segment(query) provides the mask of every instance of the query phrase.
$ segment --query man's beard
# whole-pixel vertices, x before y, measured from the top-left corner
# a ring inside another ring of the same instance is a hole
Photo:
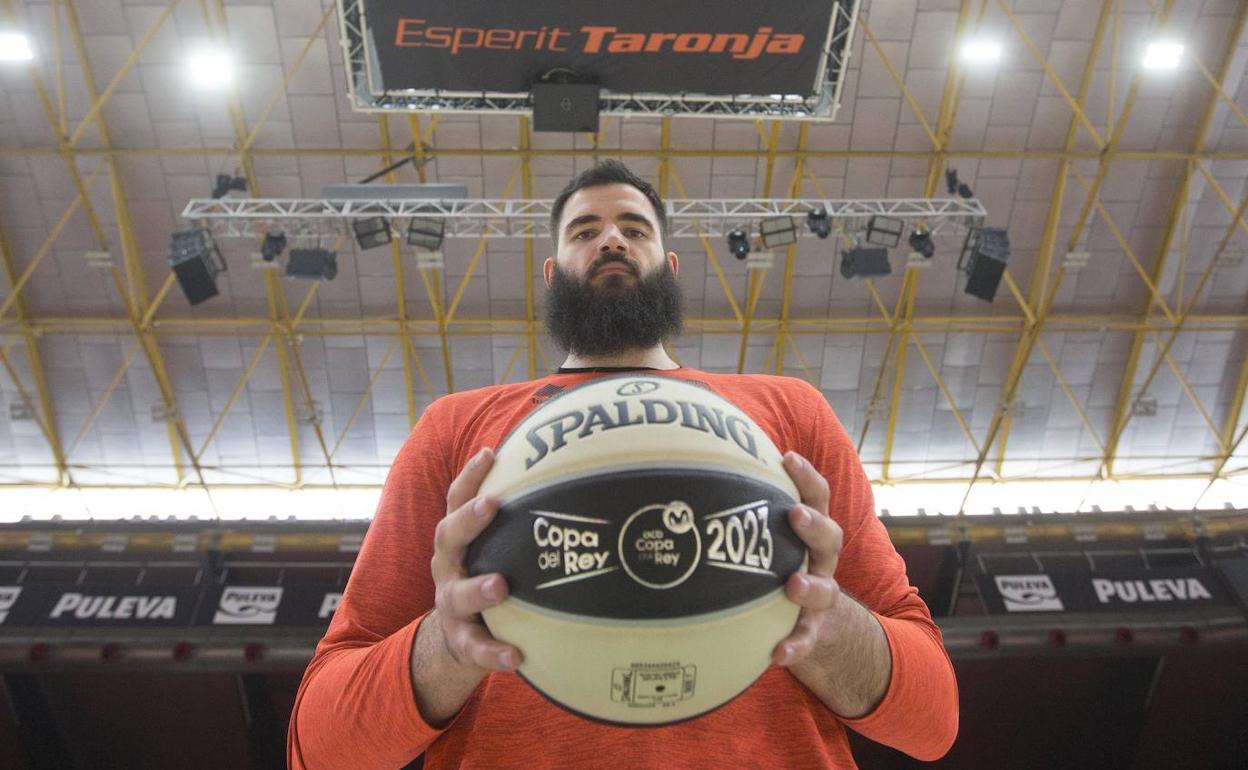
[[[648,276],[639,277],[635,266],[619,254],[609,254],[596,260],[586,272],[585,281],[579,281],[555,265],[546,304],[546,325],[556,341],[564,350],[583,356],[610,356],[620,354],[630,349],[650,349],[666,338],[680,334],[683,324],[683,295],[670,267],[665,263]],[[596,280],[596,273],[606,265],[628,266],[633,276],[632,283],[625,275],[612,274]]]

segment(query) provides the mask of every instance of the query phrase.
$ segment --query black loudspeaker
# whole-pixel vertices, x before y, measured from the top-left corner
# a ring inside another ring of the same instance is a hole
[[[969,264],[965,293],[990,302],[994,299],[1007,263],[985,254],[978,254],[973,257]]]
[[[531,90],[533,105],[534,130],[552,132],[597,132],[599,124],[599,85],[590,83],[534,83]]]
[[[868,277],[891,274],[891,268],[888,258],[888,250],[883,248],[853,248],[843,252],[842,257],[840,271],[844,278],[849,279],[856,277]]]
[[[226,265],[209,231],[201,228],[171,234],[168,261],[189,303],[196,305],[218,294],[217,276],[226,269]]]
[[[219,294],[216,280],[216,273],[210,269],[204,259],[197,257],[193,257],[178,263],[174,264],[172,268],[189,303],[193,306]]]
[[[1001,229],[984,228],[970,231],[964,248],[960,266],[967,275],[965,293],[989,302],[993,301],[1006,267],[1010,253],[1010,245],[1007,231]]]
[[[307,249],[291,249],[288,256],[286,273],[287,277],[316,280],[318,279],[333,280],[337,274],[336,252],[320,248],[309,248]]]

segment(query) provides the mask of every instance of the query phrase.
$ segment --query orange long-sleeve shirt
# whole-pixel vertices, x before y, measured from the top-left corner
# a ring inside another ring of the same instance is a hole
[[[426,411],[396,457],[340,605],[302,680],[289,726],[288,761],[290,768],[398,768],[425,752],[425,768],[561,768],[750,766],[760,768],[855,767],[844,727],[923,760],[942,757],[957,736],[958,712],[956,681],[937,626],[906,576],[905,567],[874,512],[871,489],[850,439],[821,394],[803,381],[780,377],[712,374],[683,368],[660,374],[700,382],[737,404],[757,422],[781,451],[794,450],[809,459],[831,484],[831,515],[844,530],[843,546],[835,576],[841,588],[877,614],[892,654],[892,679],[884,699],[872,713],[854,720],[836,716],[787,670],[772,666],[753,686],[729,704],[701,718],[669,726],[636,730],[590,722],[557,708],[513,674],[489,674],[448,727],[435,730],[422,720],[414,699],[409,660],[416,629],[434,603],[434,585],[429,568],[434,528],[445,512],[445,494],[450,483],[480,446],[494,446],[549,393],[587,381],[593,373],[558,373],[536,381],[457,393],[435,401]]]

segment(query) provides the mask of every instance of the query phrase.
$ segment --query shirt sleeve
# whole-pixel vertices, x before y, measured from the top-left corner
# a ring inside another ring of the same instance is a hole
[[[293,769],[315,768],[402,767],[421,753],[442,732],[426,724],[417,708],[410,673],[410,654],[420,622],[434,604],[434,586],[430,570],[433,529],[445,513],[445,494],[452,478],[447,446],[439,435],[437,402],[427,409],[401,449],[385,482],[375,516],[369,527],[342,598],[329,627],[304,674],[291,716],[287,745],[288,766]]]
[[[956,678],[938,626],[931,618],[930,611],[908,579],[904,563],[875,512],[871,487],[852,441],[822,395],[812,387],[804,384],[810,398],[806,423],[815,426],[803,453],[820,471],[830,485],[830,514],[843,529],[843,544],[835,576],[841,589],[861,602],[876,615],[884,631],[892,658],[891,681],[882,702],[871,712],[857,719],[839,718],[847,726],[866,737],[928,762],[947,753],[957,735],[959,710]]]

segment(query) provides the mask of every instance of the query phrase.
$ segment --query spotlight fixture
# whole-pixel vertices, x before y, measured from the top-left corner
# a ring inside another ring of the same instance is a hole
[[[220,49],[202,49],[191,54],[188,61],[190,79],[196,87],[207,90],[219,89],[229,85],[233,80],[233,66],[229,53]]]
[[[1153,70],[1173,70],[1179,67],[1185,47],[1179,43],[1168,41],[1155,41],[1148,44],[1142,62],[1143,69]]]
[[[1010,246],[1008,233],[1005,229],[989,228],[972,228],[967,235],[957,267],[968,276],[964,292],[988,302],[993,301],[1010,255]]]
[[[946,170],[945,175],[946,180],[947,192],[951,195],[957,194],[959,182],[958,174],[956,170],[951,168]]]
[[[406,237],[407,243],[411,246],[428,251],[435,251],[440,249],[445,236],[445,219],[413,218],[410,222]]]
[[[745,260],[750,252],[750,246],[747,234],[742,229],[734,229],[728,233],[727,238],[730,253],[739,260]]]
[[[792,217],[783,216],[760,220],[759,229],[762,242],[765,248],[771,248],[796,243],[796,223]]]
[[[336,252],[321,248],[312,248],[308,249],[290,249],[285,276],[289,277],[312,280],[333,280],[337,274]]]
[[[956,169],[948,169],[946,172],[946,181],[947,189],[950,195],[956,194],[963,198],[968,199],[974,197],[974,193],[970,187],[959,179]]]
[[[392,237],[388,221],[384,217],[377,216],[368,218],[353,220],[352,225],[357,243],[361,249],[371,249],[391,242]]]
[[[964,43],[960,50],[960,55],[963,61],[978,63],[988,63],[997,61],[1001,58],[1002,48],[1000,44],[995,41],[984,39],[972,39]]]
[[[883,248],[856,247],[843,251],[840,272],[844,278],[849,279],[856,277],[871,277],[881,275],[887,275],[891,273],[891,266],[889,262],[887,249]]]
[[[813,209],[807,214],[806,225],[811,232],[821,239],[826,239],[829,235],[831,231],[831,220],[825,208],[821,206]]]
[[[227,269],[219,249],[206,228],[172,233],[170,243],[168,260],[189,303],[194,306],[218,294],[217,276]]]
[[[929,259],[934,256],[935,248],[930,232],[920,227],[913,230],[910,235],[908,241],[911,250],[925,258]]]
[[[285,249],[287,245],[287,237],[282,233],[271,233],[266,234],[261,246],[261,255],[264,262],[273,262]]]
[[[897,246],[904,231],[904,222],[900,219],[879,215],[874,215],[868,221],[866,232],[866,241],[870,244],[892,248]]]
[[[246,178],[239,176],[232,176],[225,174],[217,174],[214,188],[212,194],[212,199],[220,199],[232,191],[237,191],[246,192],[248,188]]]
[[[34,56],[29,39],[26,35],[18,33],[0,33],[0,62],[24,62],[33,60]]]

